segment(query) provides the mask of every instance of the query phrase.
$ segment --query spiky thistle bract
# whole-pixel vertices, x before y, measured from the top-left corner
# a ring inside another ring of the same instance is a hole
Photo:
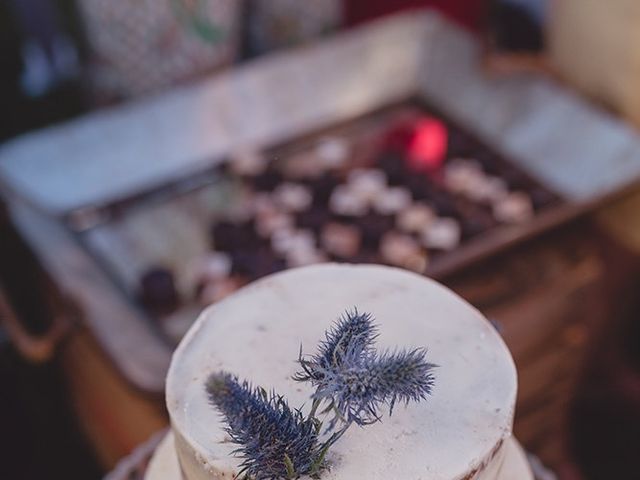
[[[325,332],[325,339],[321,342],[315,355],[308,358],[303,357],[302,350],[298,360],[303,370],[294,375],[294,380],[316,382],[321,380],[327,370],[339,368],[345,358],[353,358],[366,357],[370,352],[377,337],[377,329],[373,323],[373,317],[368,313],[359,313],[355,307],[352,311],[347,311],[336,321],[335,325]]]
[[[227,425],[226,430],[233,442],[240,446],[233,452],[243,459],[238,476],[245,474],[256,480],[292,479],[305,474],[314,475],[321,467],[324,454],[323,445],[318,442],[319,423],[314,417],[305,417],[300,410],[290,408],[284,398],[273,392],[267,393],[264,389],[253,387],[246,382],[239,382],[237,378],[227,373],[215,373],[210,375],[206,384],[206,390],[210,401],[222,414]]]
[[[321,380],[313,381],[316,389],[312,399],[329,405],[336,415],[335,422],[338,418],[348,423],[353,422],[359,425],[366,425],[380,420],[380,406],[389,406],[389,414],[392,414],[394,405],[398,402],[406,403],[425,399],[431,392],[434,382],[432,371],[435,365],[426,361],[426,349],[416,349],[379,354],[372,352],[365,356],[345,356],[340,367],[322,369]]]
[[[356,308],[352,312],[346,312],[327,333],[316,354],[310,358],[306,358],[301,354],[299,360],[302,370],[293,377],[299,381],[309,381],[315,387],[313,412],[323,402],[326,407],[325,411],[333,411],[335,415],[329,424],[330,429],[339,421],[364,425],[376,422],[380,419],[380,407],[388,404],[390,415],[396,402],[422,401],[430,394],[435,380],[432,372],[436,365],[426,361],[426,349],[403,350],[378,354],[373,345],[377,337],[377,328],[373,322],[373,318],[369,313],[359,314]]]

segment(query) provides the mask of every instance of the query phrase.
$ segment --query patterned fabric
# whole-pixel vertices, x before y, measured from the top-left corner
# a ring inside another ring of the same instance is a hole
[[[289,0],[248,0],[248,14],[249,18],[248,35],[250,55],[257,55],[280,48],[300,44],[335,30],[342,24],[342,0],[315,0],[311,1]]]
[[[97,96],[109,99],[130,97],[162,88],[194,77],[229,63],[234,58],[238,40],[239,2],[235,0],[77,0],[84,18],[87,35],[91,50],[91,75],[92,87]]]

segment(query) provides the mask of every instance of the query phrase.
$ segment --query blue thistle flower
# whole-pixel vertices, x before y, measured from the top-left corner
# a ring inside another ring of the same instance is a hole
[[[303,357],[301,348],[299,362],[303,371],[294,374],[294,380],[320,382],[326,370],[338,368],[346,355],[350,358],[364,356],[370,352],[377,337],[377,330],[373,322],[373,317],[368,313],[359,313],[356,307],[351,311],[346,311],[336,322],[333,327],[325,332],[325,339],[321,342],[316,354],[307,359]]]
[[[316,387],[313,400],[327,403],[337,416],[332,420],[333,424],[339,419],[347,423],[355,423],[362,426],[381,420],[379,410],[382,405],[388,405],[390,416],[397,401],[407,404],[411,401],[419,401],[424,399],[431,393],[434,383],[432,370],[437,366],[426,361],[426,349],[415,349],[395,352],[387,352],[380,355],[374,352],[365,355],[345,356],[340,367],[323,369],[321,373],[321,380],[312,381]]]
[[[290,408],[282,396],[277,395],[273,392],[269,394],[263,389],[253,387],[246,382],[239,383],[237,378],[227,373],[214,373],[207,379],[206,390],[210,401],[222,414],[227,424],[226,430],[233,442],[241,446],[233,452],[243,458],[239,475],[246,474],[256,480],[274,480],[282,478],[292,479],[305,474],[315,474],[321,468],[326,448],[318,443],[320,424],[314,417],[304,417],[300,410]]]
[[[379,408],[387,404],[391,416],[395,403],[424,400],[430,393],[434,384],[433,369],[437,366],[426,361],[426,348],[379,353],[372,347],[377,337],[377,330],[369,313],[360,314],[355,308],[341,316],[334,326],[326,332],[316,354],[306,359],[300,351],[299,362],[303,370],[294,376],[295,380],[311,382],[316,389],[310,414],[305,417],[299,409],[291,409],[283,397],[252,386],[227,373],[214,373],[207,379],[206,388],[210,401],[222,414],[227,424],[226,431],[239,448],[233,452],[243,458],[239,475],[245,474],[255,480],[293,479],[303,475],[315,476],[324,465],[324,458],[329,448],[347,431],[351,424],[366,425],[380,420]],[[327,405],[323,413],[335,412],[326,431],[331,434],[319,441],[321,423],[316,417],[317,408],[323,403]],[[342,426],[335,431],[337,421],[342,421]]]

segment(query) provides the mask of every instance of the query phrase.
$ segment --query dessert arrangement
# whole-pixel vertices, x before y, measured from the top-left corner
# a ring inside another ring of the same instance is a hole
[[[422,478],[426,480],[529,480],[533,478],[520,448],[511,434],[517,387],[515,367],[508,350],[490,323],[473,307],[434,281],[403,269],[373,265],[351,265],[330,263],[287,270],[256,281],[205,310],[183,339],[174,354],[167,380],[167,404],[172,427],[147,469],[147,480],[210,480],[243,476],[250,479],[320,478],[328,480],[355,479]]]
[[[96,254],[128,296],[139,302],[173,342],[179,341],[200,307],[219,300],[252,280],[284,269],[331,261],[355,263],[382,263],[428,275],[434,264],[498,230],[532,222],[538,213],[558,203],[560,199],[487,148],[465,131],[416,103],[390,107],[355,120],[264,151],[249,148],[233,153],[213,170],[191,178],[175,187],[139,200],[112,205],[91,216],[77,214],[69,218],[84,244]]]

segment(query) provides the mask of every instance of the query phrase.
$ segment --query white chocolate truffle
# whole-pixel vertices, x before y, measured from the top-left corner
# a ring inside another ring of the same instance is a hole
[[[467,193],[468,197],[475,201],[492,203],[500,200],[508,195],[508,187],[505,181],[498,177],[492,177],[488,176],[482,178],[474,184],[472,188]]]
[[[372,202],[376,196],[386,189],[387,185],[387,179],[385,174],[382,170],[368,169],[355,169],[349,173],[347,180],[350,190],[356,195],[366,202]]]
[[[280,229],[273,232],[271,238],[271,248],[278,254],[282,255],[286,255],[292,247],[291,247],[294,242],[295,233],[294,229],[290,228],[283,228],[285,229]]]
[[[424,229],[421,236],[424,247],[445,250],[451,250],[455,248],[459,245],[461,237],[461,228],[459,222],[453,218],[441,217],[436,219]]]
[[[397,406],[390,418],[386,412],[381,422],[362,428],[352,428],[330,449],[327,460],[332,467],[322,473],[322,480],[387,480],[393,478],[435,480],[501,480],[496,474],[502,464],[510,437],[516,393],[516,371],[510,356],[501,338],[479,312],[447,289],[424,277],[402,270],[386,267],[325,264],[286,271],[258,281],[206,310],[187,334],[174,354],[167,380],[167,405],[175,438],[175,446],[185,480],[209,480],[233,477],[238,471],[240,460],[231,453],[237,446],[228,441],[220,414],[210,405],[203,386],[211,372],[225,370],[286,396],[290,404],[308,410],[313,389],[309,384],[295,382],[292,378],[298,367],[295,362],[301,344],[305,352],[313,352],[327,329],[344,310],[355,306],[373,315],[379,328],[378,345],[380,349],[399,347],[429,349],[428,359],[439,365],[433,393],[426,401]]]
[[[411,193],[408,189],[401,187],[393,187],[384,190],[374,197],[373,202],[373,207],[375,211],[383,215],[393,215],[407,208],[411,205],[412,201]]]
[[[493,206],[493,212],[496,219],[501,222],[508,223],[520,223],[528,221],[533,217],[534,213],[532,202],[529,196],[522,192],[514,192],[509,194],[505,197],[497,201]]]
[[[308,209],[313,199],[311,191],[306,186],[294,183],[283,183],[278,186],[273,193],[274,199],[278,206],[289,212],[299,212]]]
[[[338,185],[333,191],[329,200],[329,206],[332,212],[340,215],[351,216],[363,216],[368,210],[368,202],[363,197],[359,196],[348,187],[348,185]]]
[[[272,247],[275,252],[282,255],[287,256],[294,251],[307,250],[311,250],[315,249],[316,242],[313,232],[306,230],[294,230],[285,229],[274,232],[271,241]]]
[[[286,213],[276,211],[269,214],[263,214],[256,217],[256,230],[259,235],[264,238],[270,238],[277,230],[289,230],[293,228],[294,220],[292,216]]]
[[[319,141],[315,149],[315,153],[320,163],[327,168],[340,168],[344,166],[348,163],[350,152],[350,147],[349,143],[346,139],[339,137],[325,137]]]

